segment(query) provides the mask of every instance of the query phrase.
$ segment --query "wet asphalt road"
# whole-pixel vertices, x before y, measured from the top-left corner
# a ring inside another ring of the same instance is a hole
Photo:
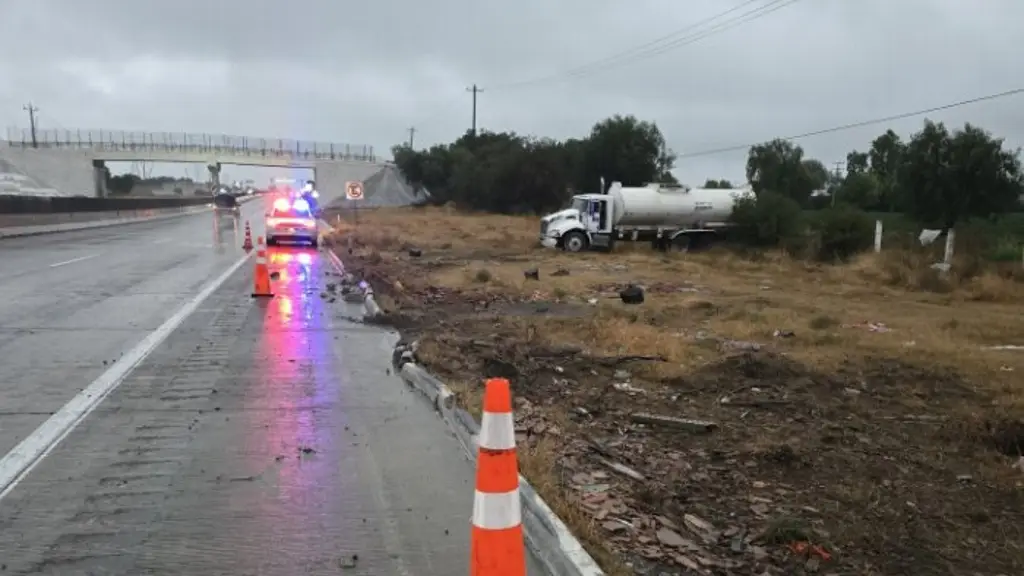
[[[353,322],[361,308],[320,296],[332,278],[326,259],[308,248],[274,248],[270,253],[271,268],[281,272],[272,301],[251,300],[252,266],[247,263],[126,378],[120,386],[0,502],[0,564],[4,574],[216,575],[272,575],[335,574],[449,576],[468,573],[469,521],[473,490],[473,468],[427,403],[389,372],[393,333]],[[5,453],[119,357],[240,257],[241,231],[224,230],[215,236],[211,214],[153,223],[1,241],[0,256],[6,264],[0,286],[0,450]],[[247,205],[242,210],[259,235],[261,206]],[[530,575],[542,573],[531,560]]]

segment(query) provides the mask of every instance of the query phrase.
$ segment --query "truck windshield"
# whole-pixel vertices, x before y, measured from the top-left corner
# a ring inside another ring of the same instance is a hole
[[[580,198],[574,198],[571,203],[570,207],[578,211],[579,213],[584,214],[587,212],[588,202],[587,200]]]

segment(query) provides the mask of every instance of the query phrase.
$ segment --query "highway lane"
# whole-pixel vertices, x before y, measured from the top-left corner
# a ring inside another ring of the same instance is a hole
[[[241,235],[230,229],[215,230],[212,212],[171,219],[88,230],[0,240],[0,261],[4,262],[0,282],[0,383],[0,455],[5,453],[110,366],[109,365],[167,319],[180,305],[244,254],[240,249]],[[243,217],[260,223],[261,207],[256,203],[243,205]]]
[[[0,503],[0,548],[9,574],[209,575],[334,575],[338,574],[448,576],[468,573],[469,525],[474,484],[473,467],[427,402],[390,372],[389,359],[396,335],[383,329],[350,321],[361,313],[359,306],[331,300],[329,284],[335,281],[322,257],[312,250],[282,248],[270,250],[271,267],[279,273],[273,300],[251,300],[251,267],[245,266],[225,283],[148,358],[47,458]],[[531,557],[530,576],[543,574]]]

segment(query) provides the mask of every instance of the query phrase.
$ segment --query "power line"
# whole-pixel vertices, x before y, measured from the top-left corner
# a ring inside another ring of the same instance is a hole
[[[722,18],[758,2],[766,0],[746,0],[738,5],[700,21],[690,24],[671,33],[605,58],[564,71],[536,79],[493,86],[489,88],[502,90],[533,85],[555,80],[581,76],[591,73],[601,71],[601,66],[611,67],[650,55],[657,55],[676,48],[693,43],[709,36],[718,33],[764,16],[794,3],[800,0],[769,0],[767,4],[752,9],[711,27],[686,36],[686,33]],[[473,93],[473,133],[476,133],[476,115],[477,93],[484,91],[474,86],[466,90]]]
[[[885,123],[946,110],[1021,94],[1024,94],[1024,87],[1003,92],[982,96],[926,109],[912,111],[889,116],[846,124],[829,128],[812,131],[779,139],[788,141],[801,139]],[[707,150],[679,155],[679,159],[718,154],[746,150],[758,144],[747,144]]]
[[[498,89],[518,88],[592,74],[643,58],[658,55],[696,42],[714,34],[719,33],[765,16],[795,3],[800,0],[771,0],[766,4],[752,9],[703,30],[693,31],[696,29],[762,0],[748,0],[730,9],[686,26],[649,42],[592,62],[542,77],[497,86]]]
[[[608,64],[620,59],[635,55],[673,40],[680,35],[711,22],[726,15],[762,0],[747,0],[733,8],[675,30],[665,35],[648,42],[611,55],[604,58],[574,67],[561,72],[531,80],[511,83],[500,87],[504,88],[515,87],[539,83],[558,78],[564,75],[576,73]]]
[[[708,37],[731,29],[743,24],[751,22],[799,2],[801,0],[772,0],[769,4],[742,14],[733,19],[718,24],[713,27],[688,37],[682,38],[670,44],[654,50],[646,52],[633,60],[639,59],[639,57],[653,57],[697,42]],[[620,62],[620,64],[629,62]]]

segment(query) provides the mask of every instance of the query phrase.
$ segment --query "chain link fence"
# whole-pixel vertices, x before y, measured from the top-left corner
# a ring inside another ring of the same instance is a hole
[[[198,134],[167,132],[139,132],[129,131],[60,129],[36,130],[34,136],[31,129],[8,127],[6,145],[13,147],[61,148],[115,151],[145,151],[207,153],[222,153],[240,156],[292,158],[308,160],[348,160],[372,162],[377,161],[372,146],[296,140],[208,134]]]

